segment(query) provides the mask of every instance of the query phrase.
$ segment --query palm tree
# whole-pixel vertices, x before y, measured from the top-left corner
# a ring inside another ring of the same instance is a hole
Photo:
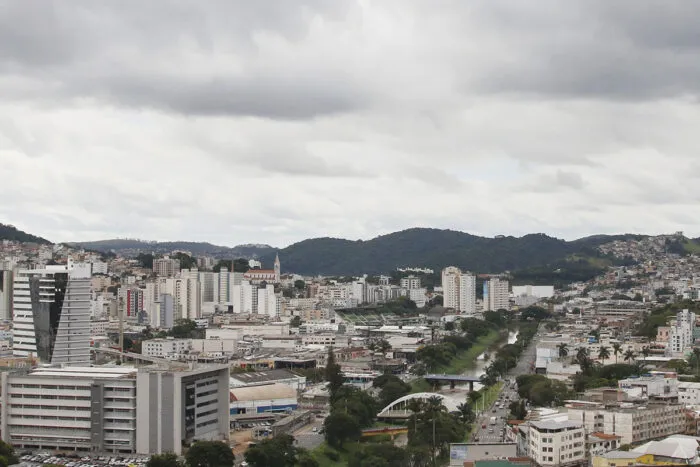
[[[632,349],[628,349],[624,354],[624,360],[630,362],[630,363],[635,359],[637,355],[636,354]]]
[[[586,360],[589,356],[589,349],[586,347],[581,347],[577,349],[576,358],[575,356],[576,360],[580,363],[582,360]]]
[[[568,356],[568,347],[567,343],[562,342],[557,346],[559,358],[564,358]]]
[[[650,347],[646,346],[644,346],[641,351],[642,354],[645,358],[649,356],[651,352],[651,351]]]
[[[446,410],[445,406],[444,406],[441,398],[437,396],[432,396],[425,400],[424,412],[429,413],[434,413],[445,412]]]
[[[615,358],[615,362],[617,365],[618,361],[618,354],[622,354],[622,344],[618,342],[614,343],[613,343],[612,347]]]
[[[468,397],[470,403],[475,404],[481,397],[481,393],[477,391],[472,391],[468,394],[467,398]]]
[[[385,357],[386,353],[390,351],[392,347],[390,343],[385,339],[381,339],[377,345],[377,350]]]
[[[463,423],[467,424],[473,422],[475,418],[475,414],[471,407],[468,403],[462,403],[457,407],[459,414],[459,416]]]
[[[606,346],[601,346],[598,353],[598,358],[602,360],[604,366],[605,359],[606,359],[610,357],[610,348]]]

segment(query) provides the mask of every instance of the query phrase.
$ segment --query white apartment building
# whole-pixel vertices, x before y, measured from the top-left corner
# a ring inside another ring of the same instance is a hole
[[[302,346],[314,345],[336,346],[336,334],[304,334],[302,337]]]
[[[281,302],[279,298],[275,293],[274,285],[268,283],[265,288],[258,288],[257,292],[258,294],[257,307],[256,314],[267,316],[274,319],[279,317],[281,313]]]
[[[195,319],[201,317],[201,294],[198,280],[189,277],[183,278],[160,278],[158,281],[157,291],[159,295],[164,294],[168,294],[172,296],[175,319]]]
[[[230,292],[231,278],[228,269],[224,267],[222,267],[217,275],[218,277],[218,298],[217,302],[221,304],[226,304],[231,303],[232,299]]]
[[[696,323],[696,314],[686,309],[677,313],[676,319],[672,326],[671,326],[667,348],[667,354],[670,356],[681,356],[691,349],[694,342],[693,334]]]
[[[86,364],[90,362],[90,334],[91,296],[90,265],[82,263],[69,263],[69,265],[48,266],[44,269],[20,270],[15,274],[13,284],[13,355],[22,357],[35,355],[44,363]]]
[[[512,288],[512,293],[514,297],[523,296],[529,296],[537,298],[550,298],[554,296],[554,286],[541,286],[529,285],[515,286],[515,284]]]
[[[700,383],[694,382],[678,382],[678,402],[683,405],[700,405]]]
[[[638,443],[661,437],[684,432],[685,428],[685,417],[682,404],[650,404],[643,406],[634,406],[630,404],[623,404],[618,407],[572,407],[568,409],[569,420],[582,423],[588,432],[599,432],[617,435],[621,436],[621,444],[627,444]]]
[[[92,264],[92,268],[91,272],[93,275],[96,274],[104,274],[104,275],[108,274],[108,263],[100,261],[94,261],[90,264]]]
[[[668,378],[663,375],[659,374],[655,375],[635,378],[629,378],[618,381],[618,387],[625,392],[632,398],[638,398],[647,399],[651,397],[663,399],[674,399],[679,397],[679,383],[676,377]]]
[[[443,306],[446,308],[451,308],[456,310],[463,314],[472,315],[476,313],[476,279],[474,275],[468,273],[464,273],[457,267],[450,266],[442,270]]]
[[[158,338],[143,341],[142,346],[141,353],[146,356],[170,359],[175,359],[179,355],[188,352],[192,349],[192,339],[186,338],[166,338],[164,339]]]
[[[94,320],[90,322],[90,336],[106,336],[109,324],[109,320]]]
[[[585,432],[583,425],[579,422],[563,421],[530,421],[529,425],[528,442],[529,442],[528,451],[529,457],[539,466],[562,466],[587,465],[586,457]]]
[[[427,289],[423,288],[412,288],[408,290],[408,295],[409,299],[416,303],[417,307],[421,308],[425,306],[427,301],[426,299]]]
[[[510,302],[509,281],[498,278],[492,278],[484,282],[483,290],[484,294],[484,310],[487,311],[510,310]]]

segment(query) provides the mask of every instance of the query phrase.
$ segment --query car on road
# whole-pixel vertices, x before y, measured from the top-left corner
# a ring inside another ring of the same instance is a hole
[[[312,432],[316,433],[318,430],[318,428],[317,427],[313,427],[312,430]]]

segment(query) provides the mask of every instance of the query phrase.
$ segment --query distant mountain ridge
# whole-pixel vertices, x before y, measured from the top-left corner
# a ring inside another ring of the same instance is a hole
[[[196,256],[211,256],[218,259],[257,258],[266,266],[272,265],[276,253],[280,255],[283,271],[307,275],[349,275],[389,273],[399,267],[416,266],[432,268],[437,272],[445,266],[452,265],[479,273],[500,273],[506,271],[527,271],[526,277],[540,277],[547,272],[571,269],[589,274],[612,263],[611,258],[601,257],[598,246],[615,240],[640,239],[649,236],[628,234],[620,235],[595,235],[571,241],[567,241],[542,234],[530,234],[520,237],[508,236],[482,237],[458,231],[427,228],[413,228],[369,239],[353,241],[345,239],[325,237],[304,240],[281,249],[262,244],[251,243],[230,247],[203,242],[174,241],[158,242],[135,239],[116,239],[86,242],[74,242],[67,245],[100,252],[113,252],[123,256],[135,257],[140,253],[166,254],[176,251],[187,251]],[[17,230],[10,226],[3,226],[5,230],[0,230],[0,239],[11,237],[20,241],[49,241]]]
[[[52,244],[49,240],[30,234],[18,229],[12,225],[0,223],[0,240],[7,240],[25,243]]]
[[[493,238],[481,237],[458,231],[426,228],[413,228],[366,240],[353,241],[328,237],[305,240],[279,250],[273,249],[261,255],[260,260],[265,264],[271,264],[275,255],[279,254],[283,270],[303,274],[348,275],[388,273],[398,267],[419,266],[431,268],[437,271],[450,265],[481,273],[497,273],[540,266],[555,263],[573,255],[597,255],[596,247],[610,241],[641,236],[625,235],[600,235],[572,241],[567,241],[541,234],[529,234],[522,237],[500,236]]]
[[[249,258],[257,258],[264,253],[273,248],[269,245],[257,244],[248,244],[230,247],[216,245],[206,242],[173,241],[165,242],[160,242],[131,239],[112,239],[108,240],[67,243],[70,245],[101,252],[113,252],[125,256],[135,256],[141,253],[166,254],[178,250],[191,252],[195,256],[210,256],[221,259],[230,259],[242,257]]]

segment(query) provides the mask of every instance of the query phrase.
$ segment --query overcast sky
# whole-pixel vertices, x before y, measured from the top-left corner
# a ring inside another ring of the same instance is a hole
[[[489,236],[541,232],[569,239],[596,233],[683,231],[700,236],[700,112],[697,101],[700,84],[700,3],[682,0],[636,1],[363,0],[31,1],[0,0],[0,221],[59,242],[124,237],[160,240],[202,240],[219,244],[268,243],[280,247],[312,236],[367,238],[414,226],[448,228]]]

